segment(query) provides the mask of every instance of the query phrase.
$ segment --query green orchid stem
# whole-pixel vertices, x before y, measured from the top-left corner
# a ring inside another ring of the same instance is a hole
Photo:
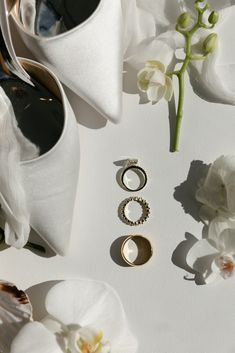
[[[183,116],[183,110],[184,100],[185,90],[184,77],[184,73],[178,75],[179,89],[178,110],[177,108],[177,112],[176,121],[175,135],[173,148],[173,152],[179,151],[180,134]]]
[[[176,119],[176,124],[174,141],[173,146],[173,152],[175,152],[179,151],[180,135],[183,116],[184,101],[185,93],[185,73],[188,67],[189,63],[191,59],[191,42],[192,34],[188,33],[187,36],[185,33],[186,45],[186,54],[185,59],[181,68],[178,72],[172,73],[177,76],[178,80],[179,88],[179,92],[178,105]]]
[[[192,47],[192,38],[196,31],[201,28],[208,29],[212,29],[215,25],[207,25],[203,23],[203,18],[204,12],[210,7],[206,4],[202,9],[199,5],[200,1],[195,1],[195,5],[198,15],[197,21],[193,27],[189,30],[185,30],[181,28],[178,23],[175,30],[182,34],[185,38],[185,57],[181,69],[168,73],[168,76],[172,77],[174,75],[178,77],[179,90],[178,105],[176,119],[176,124],[174,140],[173,145],[173,152],[179,151],[180,135],[183,116],[184,101],[185,93],[185,74],[187,70],[189,64],[191,60],[199,60],[203,61],[207,58],[209,54],[193,55],[191,51]]]

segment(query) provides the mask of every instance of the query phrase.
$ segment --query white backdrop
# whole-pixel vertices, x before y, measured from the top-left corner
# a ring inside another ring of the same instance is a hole
[[[139,339],[139,353],[235,353],[235,308],[234,304],[235,292],[235,284],[233,279],[217,284],[205,286],[196,285],[194,281],[186,280],[187,270],[179,267],[184,267],[184,255],[188,245],[192,244],[194,237],[200,238],[202,234],[202,225],[197,219],[197,207],[193,199],[193,191],[202,169],[202,162],[208,164],[222,154],[235,154],[235,107],[208,103],[196,96],[187,81],[186,100],[180,152],[175,154],[169,153],[169,133],[168,106],[163,100],[157,105],[139,105],[139,96],[124,93],[124,105],[122,121],[119,125],[105,124],[104,120],[85,103],[68,91],[69,98],[77,116],[81,145],[81,155],[80,176],[73,225],[73,235],[69,254],[65,258],[57,257],[40,257],[27,250],[17,251],[13,249],[4,250],[0,253],[1,277],[17,284],[21,288],[25,289],[47,281],[67,278],[86,277],[107,281],[117,290],[122,300],[133,331]],[[120,188],[116,181],[116,174],[119,168],[113,162],[130,157],[138,158],[149,176],[147,187],[137,194],[147,200],[151,207],[151,216],[148,222],[134,229],[122,223],[118,218],[117,211],[120,201],[131,195]],[[135,233],[148,236],[154,246],[154,256],[148,264],[140,268],[121,267],[115,261],[115,240],[122,236]],[[224,56],[227,61],[232,61],[235,51],[231,46],[229,35],[224,45],[227,49]],[[36,292],[43,295],[44,286],[28,289],[33,301],[37,299]],[[21,56],[25,51],[17,37],[16,44]],[[188,178],[190,166],[193,161],[191,172]],[[226,32],[231,23],[224,27]],[[188,240],[179,246],[184,241],[186,236]]]

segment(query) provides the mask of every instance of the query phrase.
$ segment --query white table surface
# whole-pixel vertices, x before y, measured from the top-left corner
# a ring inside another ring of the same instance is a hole
[[[194,281],[184,280],[187,271],[172,263],[184,264],[184,246],[177,246],[187,238],[202,237],[202,224],[190,214],[196,215],[197,206],[193,199],[193,187],[200,174],[197,168],[203,163],[210,163],[222,154],[235,154],[235,107],[209,103],[195,96],[188,81],[180,153],[173,154],[169,152],[169,128],[167,104],[163,101],[156,105],[139,105],[139,96],[124,93],[123,99],[124,103],[122,122],[118,125],[107,123],[83,101],[69,92],[69,98],[77,116],[81,145],[80,177],[75,210],[70,250],[67,257],[40,257],[27,250],[18,251],[11,249],[0,252],[1,277],[15,283],[21,288],[27,289],[33,301],[45,291],[46,285],[38,285],[46,281],[71,278],[87,277],[106,281],[116,289],[122,300],[133,331],[139,340],[139,353],[235,353],[235,285],[234,280],[228,280],[221,283],[205,286],[196,285]],[[151,206],[151,217],[147,223],[134,229],[122,223],[117,216],[117,211],[120,201],[131,195],[120,188],[116,181],[116,174],[119,168],[113,162],[130,157],[138,158],[149,176],[147,187],[137,194],[147,200]],[[148,264],[140,268],[131,268],[119,266],[112,258],[110,250],[116,239],[122,236],[135,233],[142,234],[151,240],[154,250],[154,256]],[[235,55],[235,49],[230,47],[229,36],[224,45],[229,53],[229,62]],[[26,52],[17,38],[17,49],[21,55]],[[187,183],[180,185],[186,181],[192,161],[192,171]],[[36,309],[35,316],[40,317]],[[179,199],[184,203],[184,210]]]

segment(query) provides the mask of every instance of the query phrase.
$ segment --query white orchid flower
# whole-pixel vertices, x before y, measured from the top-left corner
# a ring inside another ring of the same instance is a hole
[[[12,342],[10,353],[93,353],[136,353],[137,349],[137,343],[129,329],[123,307],[118,296],[111,287],[102,282],[87,280],[69,280],[55,285],[48,293],[46,298],[45,305],[48,315],[40,322],[33,322],[26,325],[23,328]]]
[[[172,81],[170,77],[166,75],[165,71],[165,66],[161,62],[154,60],[156,61],[147,61],[144,69],[140,70],[138,74],[138,86],[141,91],[146,92],[149,100],[153,102],[157,102],[164,97],[167,101],[171,100],[173,93],[173,86]]]
[[[187,264],[195,271],[203,276],[205,283],[210,283],[219,280],[230,278],[235,275],[235,219],[229,219],[221,217],[216,217],[210,224],[208,234],[208,238],[197,241],[190,250],[187,255],[186,260]]]
[[[218,215],[221,215],[228,218],[231,217],[235,217],[235,156],[221,156],[211,165],[205,178],[202,182],[199,188],[196,193],[196,199],[203,204],[200,213],[202,219],[206,224],[212,219]]]
[[[32,320],[32,308],[28,298],[26,294],[22,291],[17,288],[14,284],[4,281],[0,281],[0,352],[8,353],[9,351],[12,340],[23,326]]]
[[[125,49],[124,61],[133,67],[138,71],[143,67],[146,61],[151,60],[156,60],[162,62],[167,70],[174,64],[176,50],[184,48],[185,41],[182,35],[176,32],[174,28],[177,18],[182,11],[189,11],[192,15],[196,13],[193,11],[194,1],[188,0],[180,0],[173,2],[170,0],[122,0],[124,13],[125,27]],[[220,45],[219,48],[204,61],[195,61],[190,64],[188,70],[190,76],[190,80],[194,90],[198,95],[206,100],[227,104],[235,105],[235,89],[233,80],[235,69],[235,64],[223,64],[223,57],[220,56]],[[211,8],[219,12],[219,22],[213,32],[218,33],[220,43],[223,42],[223,36],[225,35],[222,30],[224,22],[229,18],[231,11],[231,7],[235,4],[233,0],[227,0],[223,1],[217,0],[209,0]],[[201,42],[205,39],[205,35],[204,31],[200,31],[195,43]],[[143,19],[140,13],[145,14]],[[136,35],[132,34],[135,30]]]

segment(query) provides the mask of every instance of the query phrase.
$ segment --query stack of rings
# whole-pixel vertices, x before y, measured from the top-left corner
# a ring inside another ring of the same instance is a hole
[[[153,252],[151,244],[148,239],[141,235],[130,235],[125,238],[121,245],[121,249],[120,249],[122,258],[127,265],[132,267],[144,265],[146,263],[151,259]],[[119,207],[119,216],[122,221],[126,224],[130,226],[136,226],[141,225],[146,222],[149,217],[150,213],[150,209],[149,205],[147,201],[140,197],[134,196],[135,197],[130,197],[122,201]],[[132,192],[136,192],[142,190],[146,186],[147,182],[147,175],[144,169],[137,165],[138,160],[128,160],[124,169],[121,174],[120,179],[122,188],[128,191]],[[138,220],[131,220],[128,215],[128,205],[132,202],[136,202],[140,205],[142,209],[142,213]],[[126,176],[128,171],[132,170],[139,178],[139,185],[135,188],[131,188],[126,181]],[[133,242],[137,249],[137,253],[135,259],[131,259],[131,255],[133,255],[133,251],[130,246]]]

